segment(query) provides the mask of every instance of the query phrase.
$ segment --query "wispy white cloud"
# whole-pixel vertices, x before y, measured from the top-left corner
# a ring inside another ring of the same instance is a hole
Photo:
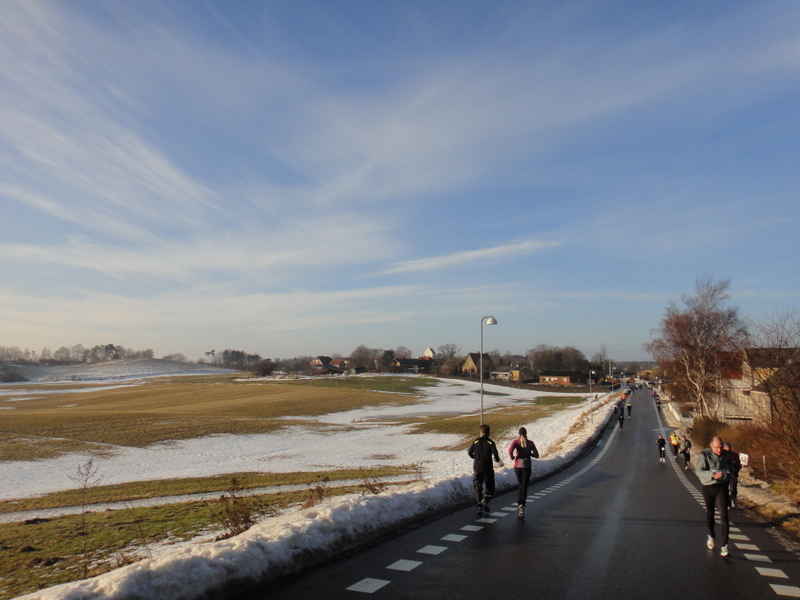
[[[206,276],[210,273],[226,274],[225,278],[238,279],[257,276],[263,279],[268,273],[290,272],[299,267],[328,267],[369,262],[392,255],[396,250],[395,244],[385,236],[384,227],[380,222],[350,214],[341,214],[323,218],[309,217],[275,230],[257,227],[233,231],[224,231],[177,240],[161,239],[149,244],[131,246],[93,241],[83,236],[68,236],[65,244],[0,243],[0,256],[4,260],[66,267],[96,272],[117,278],[123,278],[133,275],[150,278],[177,278],[184,281]]]
[[[529,240],[522,242],[475,250],[461,252],[440,256],[416,260],[399,262],[375,275],[381,275],[446,269],[462,265],[480,265],[517,258],[536,251],[559,246],[559,242],[549,242]]]
[[[415,305],[465,315],[533,303],[544,311],[598,301],[659,302],[659,290],[606,290],[607,266],[666,277],[686,267],[686,254],[709,262],[708,247],[742,246],[732,271],[747,268],[741,257],[752,254],[755,273],[772,261],[740,232],[754,225],[774,231],[797,219],[795,177],[786,168],[780,183],[751,165],[781,156],[792,163],[796,145],[783,126],[797,95],[799,9],[790,3],[736,6],[714,14],[635,8],[635,27],[594,19],[595,4],[517,13],[512,6],[490,22],[474,21],[474,35],[460,37],[438,23],[439,11],[416,10],[427,43],[393,46],[391,37],[368,32],[339,44],[352,7],[330,6],[337,28],[316,15],[313,44],[294,39],[304,16],[292,7],[251,9],[218,3],[192,5],[192,19],[184,19],[187,3],[80,5],[28,0],[0,3],[0,195],[4,203],[0,274],[15,273],[14,288],[0,305],[17,307],[1,319],[4,334],[10,323],[74,324],[75,329],[131,323],[130,329],[190,332],[192,318],[219,333],[227,324],[245,332],[250,314],[262,314],[257,331],[320,331],[336,324],[403,321]],[[551,289],[539,291],[521,283],[503,287],[509,272],[491,268],[481,289],[459,276],[465,265],[509,265],[521,257]],[[76,286],[72,296],[26,298],[32,281],[55,271]],[[488,188],[508,219],[485,236],[473,235],[485,226],[468,205],[481,202]],[[755,199],[737,188],[746,170],[766,190]],[[758,141],[746,130],[718,142],[720,131],[738,131],[739,122],[762,128]],[[392,287],[399,278],[414,285],[446,270],[448,277],[432,286]],[[375,290],[355,288],[365,275],[386,277]],[[463,251],[468,239],[485,239],[488,247]],[[780,253],[793,257],[796,244],[788,235]],[[391,34],[404,34],[393,21],[381,21]],[[462,14],[465,24],[484,9]],[[530,261],[537,251],[553,260]]]

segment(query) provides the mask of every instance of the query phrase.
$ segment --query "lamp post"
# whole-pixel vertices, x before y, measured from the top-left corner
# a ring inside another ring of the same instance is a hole
[[[480,424],[484,425],[483,404],[483,376],[484,372],[483,365],[483,326],[485,320],[487,325],[496,325],[497,323],[496,319],[492,316],[486,316],[481,319],[480,326],[480,356],[479,360],[480,366],[479,365],[480,375]]]
[[[593,424],[593,404],[592,389],[593,377],[592,377],[595,373],[595,371],[593,370],[589,372],[589,376],[590,398],[590,409],[591,421]]]

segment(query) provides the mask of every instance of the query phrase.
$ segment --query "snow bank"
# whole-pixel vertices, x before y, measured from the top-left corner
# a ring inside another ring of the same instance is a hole
[[[374,495],[352,495],[330,499],[313,508],[292,511],[266,521],[231,539],[203,544],[184,544],[160,555],[91,579],[60,585],[20,597],[25,600],[132,600],[169,598],[173,600],[187,600],[206,597],[220,598],[253,582],[263,582],[293,574],[326,561],[331,557],[369,544],[390,531],[397,531],[436,514],[471,504],[471,475],[461,475],[428,483],[422,482]],[[611,416],[603,409],[604,416],[593,429],[585,432],[568,451],[551,459],[534,462],[534,477],[541,479],[566,467],[596,441]],[[516,481],[512,469],[505,469],[497,473],[497,486],[501,493],[515,487]]]
[[[391,416],[465,411],[465,404],[475,397],[463,394],[478,384],[440,381],[437,386],[420,389],[425,398],[414,406],[372,407],[324,416],[318,421],[356,425],[354,430],[330,434],[327,447],[338,451],[325,453],[324,464],[308,463],[308,457],[294,456],[285,436],[217,436],[175,444],[156,450],[157,456],[147,467],[148,477],[159,477],[158,467],[175,476],[188,476],[177,467],[185,461],[214,470],[229,457],[236,470],[247,470],[252,440],[257,440],[259,470],[329,468],[333,465],[377,464],[375,439],[380,439],[379,451],[395,455],[394,461],[423,462],[429,480],[386,490],[378,495],[351,495],[327,499],[319,505],[305,510],[294,509],[260,523],[244,533],[227,540],[203,543],[194,541],[156,550],[155,556],[94,578],[60,585],[19,597],[26,600],[187,600],[208,597],[219,598],[253,582],[263,582],[296,573],[342,553],[368,545],[389,532],[395,532],[441,513],[472,504],[471,463],[464,451],[441,450],[452,445],[452,436],[408,435],[403,427],[390,424]],[[590,410],[586,403],[555,412],[552,416],[526,425],[544,460],[533,461],[533,477],[540,480],[564,468],[585,452],[598,438],[611,415],[603,400],[594,403],[594,419],[586,420]],[[56,485],[46,461],[23,464],[22,472],[7,471],[5,484],[25,476],[27,484],[40,490]],[[487,411],[498,405],[537,398],[542,393],[497,387],[494,394],[484,397]],[[126,477],[137,477],[136,462],[143,457],[137,454],[132,461],[125,455],[108,458],[110,474],[130,471]],[[497,469],[496,478],[498,494],[511,489],[517,485],[512,468]],[[492,431],[502,453],[516,432]],[[572,432],[575,422],[583,422],[583,426]],[[214,443],[221,443],[223,450],[215,449]]]

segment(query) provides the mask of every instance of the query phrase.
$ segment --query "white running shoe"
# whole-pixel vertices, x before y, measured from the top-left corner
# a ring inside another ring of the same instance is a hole
[[[520,518],[524,518],[525,516],[525,508],[523,505],[519,505],[518,508],[518,517]]]
[[[713,549],[715,545],[715,542],[713,537],[709,535],[707,537],[707,546],[709,549]]]
[[[729,554],[728,546],[727,545],[723,545],[721,548],[720,555],[723,557],[727,557]]]

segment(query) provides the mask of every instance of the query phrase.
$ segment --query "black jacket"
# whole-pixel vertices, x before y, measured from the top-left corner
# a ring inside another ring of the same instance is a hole
[[[482,472],[493,471],[492,460],[499,463],[500,461],[499,454],[495,442],[487,436],[481,436],[473,441],[469,448],[468,453],[473,460],[473,471],[477,473]]]

